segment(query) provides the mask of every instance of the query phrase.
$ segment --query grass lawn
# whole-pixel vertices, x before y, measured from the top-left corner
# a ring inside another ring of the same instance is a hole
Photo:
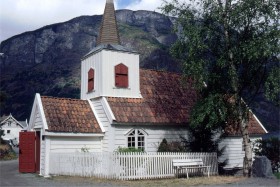
[[[176,178],[168,179],[144,180],[123,181],[119,180],[110,180],[94,178],[95,177],[89,178],[77,177],[59,176],[58,176],[53,178],[53,180],[62,181],[64,180],[71,181],[76,184],[80,182],[78,181],[89,182],[89,184],[92,180],[92,183],[96,184],[101,183],[99,184],[104,184],[108,183],[114,186],[126,186],[147,187],[157,187],[178,186],[186,186],[207,185],[213,185],[224,184],[228,184],[240,181],[247,179],[243,177],[225,176],[210,176],[210,178],[204,177],[192,177],[188,179],[184,178],[174,179]]]
[[[273,174],[278,178],[276,179],[280,179],[280,172],[276,173]]]

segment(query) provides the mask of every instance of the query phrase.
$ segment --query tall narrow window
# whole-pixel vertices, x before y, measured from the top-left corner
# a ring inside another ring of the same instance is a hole
[[[95,75],[94,69],[91,68],[88,72],[88,92],[90,92],[94,90],[94,73]]]
[[[115,66],[115,85],[116,87],[127,88],[128,86],[128,67],[123,64],[117,64],[119,65]]]
[[[145,136],[143,132],[139,130],[133,130],[129,135],[128,133],[128,138],[127,140],[128,144],[127,146],[129,147],[145,150]]]

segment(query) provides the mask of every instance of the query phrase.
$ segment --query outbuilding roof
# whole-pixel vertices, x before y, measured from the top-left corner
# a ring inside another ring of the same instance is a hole
[[[259,135],[266,134],[267,132],[261,123],[255,115],[250,111],[249,114],[249,118],[248,131],[250,135]],[[226,133],[232,136],[240,136],[241,134],[238,125],[228,125],[226,129]]]
[[[75,99],[61,98],[49,97],[43,96],[41,97],[43,108],[48,126],[48,131],[55,132],[61,132],[82,133],[101,133],[102,131],[90,106],[89,102],[86,100]]]

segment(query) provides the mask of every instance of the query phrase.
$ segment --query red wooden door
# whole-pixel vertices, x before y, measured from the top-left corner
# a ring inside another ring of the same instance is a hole
[[[36,171],[35,149],[36,141],[36,132],[20,132],[19,137],[19,172],[26,173],[35,173]]]

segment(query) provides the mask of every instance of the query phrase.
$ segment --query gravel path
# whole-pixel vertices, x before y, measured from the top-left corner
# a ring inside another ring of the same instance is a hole
[[[18,160],[11,161],[0,161],[0,187],[11,186],[15,187],[28,186],[34,186],[38,187],[41,186],[45,187],[47,186],[56,187],[65,186],[69,187],[74,186],[88,186],[93,187],[132,186],[161,186],[159,187],[168,186],[174,186],[174,181],[178,182],[176,186],[186,186],[186,179],[178,179],[174,180],[170,179],[166,180],[161,180],[160,182],[151,180],[147,183],[148,182],[136,181],[131,181],[127,182],[123,181],[96,179],[92,178],[72,177],[57,177],[46,179],[48,178],[41,177],[36,174],[23,174],[18,172]],[[250,179],[241,180],[237,182],[231,184],[215,185],[200,185],[203,187],[229,186],[232,187],[246,186],[250,187],[271,186],[280,187],[280,180],[274,179],[252,178],[248,178]]]
[[[37,187],[42,186],[44,187],[48,186],[52,187],[61,186],[65,186],[69,187],[74,186],[81,186],[102,187],[109,187],[116,186],[109,183],[105,183],[95,182],[91,180],[80,178],[73,180],[70,178],[64,180],[62,179],[56,180],[51,178],[47,178],[41,177],[36,174],[32,174],[26,173],[28,174],[19,173],[18,170],[18,160],[14,160],[10,161],[0,161],[0,187],[4,187],[9,186],[17,187],[28,186],[28,187],[35,186]]]

